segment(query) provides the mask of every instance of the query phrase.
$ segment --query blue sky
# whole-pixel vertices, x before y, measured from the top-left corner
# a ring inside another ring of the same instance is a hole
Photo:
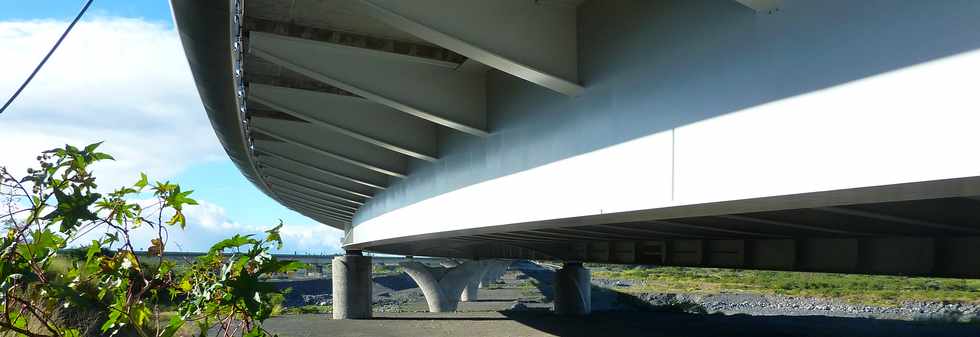
[[[82,144],[106,140],[105,148],[119,160],[95,169],[103,185],[116,186],[132,182],[142,171],[159,180],[172,180],[196,191],[193,196],[204,204],[189,213],[189,226],[186,232],[172,235],[171,241],[183,251],[201,251],[218,239],[238,233],[253,233],[276,224],[280,218],[286,223],[284,252],[334,253],[338,251],[338,239],[342,233],[283,207],[262,193],[243,177],[223,152],[207,120],[172,23],[168,1],[161,0],[146,1],[96,0],[82,21],[14,105],[0,117],[0,164],[18,171],[28,168],[38,151],[67,143]],[[26,76],[81,7],[83,0],[0,0],[0,81],[0,98],[6,99]]]
[[[21,20],[28,19],[49,18],[69,20],[75,16],[85,2],[81,0],[1,0],[0,5],[0,20]],[[168,0],[95,0],[86,16],[90,14],[109,16],[116,16],[134,18],[140,18],[153,21],[164,21],[170,24],[171,20],[171,14]]]

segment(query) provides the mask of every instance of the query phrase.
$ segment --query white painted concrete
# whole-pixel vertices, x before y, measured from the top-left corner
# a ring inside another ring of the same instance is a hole
[[[971,51],[756,106],[637,139],[455,190],[360,222],[353,230],[353,243],[454,230],[714,202],[954,178],[980,176],[980,156],[974,155],[980,140],[980,98],[973,89],[980,87],[980,51]]]

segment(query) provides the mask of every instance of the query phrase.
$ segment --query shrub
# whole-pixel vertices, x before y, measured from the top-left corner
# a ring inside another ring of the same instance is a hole
[[[182,230],[186,224],[184,208],[198,203],[189,196],[192,192],[170,182],[150,182],[144,173],[134,185],[122,187],[104,195],[97,192],[96,178],[90,172],[90,165],[103,160],[113,160],[112,156],[97,151],[100,142],[81,148],[67,146],[43,152],[38,158],[38,167],[29,169],[27,177],[17,178],[4,168],[0,168],[0,197],[6,204],[7,214],[2,217],[6,232],[0,236],[0,329],[22,336],[79,336],[92,333],[167,337],[175,335],[186,324],[196,325],[202,334],[210,332],[223,336],[266,336],[261,322],[272,314],[276,290],[258,280],[270,274],[287,272],[303,267],[301,263],[278,260],[270,255],[272,247],[281,247],[280,225],[266,232],[264,237],[236,235],[213,245],[209,251],[186,268],[176,269],[174,263],[165,259],[168,230]],[[141,258],[135,253],[131,230],[147,226],[157,235],[147,245],[150,258]],[[161,301],[178,299],[175,313],[166,323],[161,324]],[[105,233],[90,242],[84,250],[65,250],[88,233]],[[132,201],[152,195],[150,203]]]

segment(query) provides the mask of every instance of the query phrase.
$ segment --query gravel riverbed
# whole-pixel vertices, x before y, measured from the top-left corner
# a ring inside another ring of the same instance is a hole
[[[373,302],[377,312],[401,312],[404,305],[424,301],[421,291],[407,274],[378,275],[373,278]],[[278,289],[291,289],[285,296],[284,306],[295,307],[306,305],[332,305],[332,281],[329,277],[304,280],[286,280],[271,282]]]
[[[897,306],[879,306],[855,304],[833,299],[745,293],[650,293],[631,291],[637,285],[634,281],[617,279],[593,279],[592,305],[594,311],[665,311],[708,314],[766,316],[816,316],[887,319],[892,320],[958,322],[980,323],[980,304],[932,302],[907,302]],[[425,311],[424,297],[409,275],[402,273],[374,277],[374,311],[381,312]],[[541,306],[550,307],[552,271],[531,265],[517,264],[515,270],[497,286],[515,288],[533,279],[544,297],[536,299],[528,298],[514,300],[511,311],[532,310]],[[286,296],[286,306],[319,305],[332,305],[331,279],[322,279],[274,282],[278,288],[293,288]]]
[[[606,300],[610,304],[605,305],[599,300],[599,309],[622,310],[630,307],[653,310],[678,311],[697,313],[735,315],[739,314],[759,316],[823,316],[935,321],[962,322],[980,322],[980,305],[974,304],[934,302],[906,302],[898,306],[890,307],[854,304],[832,299],[739,293],[698,294],[676,293],[634,293],[630,295],[614,292],[609,292],[613,298]],[[602,288],[623,291],[633,285],[628,281],[595,279],[592,284]]]

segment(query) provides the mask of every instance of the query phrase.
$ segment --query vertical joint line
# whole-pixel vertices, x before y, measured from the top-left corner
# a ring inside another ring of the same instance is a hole
[[[672,128],[671,131],[671,201],[675,201],[675,185],[676,181],[675,177],[676,163],[676,128]]]

